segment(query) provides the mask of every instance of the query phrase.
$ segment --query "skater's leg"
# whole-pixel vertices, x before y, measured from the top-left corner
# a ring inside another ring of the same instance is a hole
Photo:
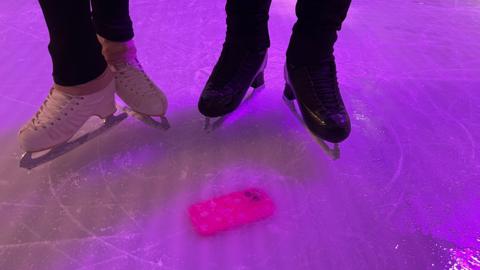
[[[92,6],[93,21],[95,26],[96,32],[102,45],[102,52],[105,58],[110,65],[114,64],[117,62],[124,62],[136,59],[136,49],[132,39],[133,39],[134,35],[133,25],[129,13],[129,0],[91,0]]]
[[[257,88],[263,85],[263,71],[265,67],[267,58],[267,50],[270,45],[268,27],[269,11],[271,0],[227,0],[226,6],[227,20],[227,30],[225,42],[220,57],[215,66],[204,88],[198,104],[199,111],[204,115],[208,117],[216,117],[223,116],[233,111],[238,107],[245,96],[250,86]]]
[[[97,34],[110,41],[123,42],[131,40],[134,36],[134,32],[132,23],[129,12],[129,0],[91,0],[93,19]]]
[[[225,8],[227,16],[226,22],[227,28],[226,43],[241,43],[254,50],[262,50],[267,49],[270,45],[268,26],[269,12],[271,0],[227,0],[226,6]]]
[[[53,76],[56,84],[64,86],[71,86],[86,83],[100,76],[105,70],[107,65],[101,53],[101,48],[96,36],[94,28],[91,19],[90,4],[88,0],[74,0],[70,1],[60,0],[39,0],[48,28],[50,37],[49,50],[52,58],[53,66]]]
[[[90,5],[88,0],[65,1],[61,0],[41,0],[40,2],[47,24],[51,38],[49,48],[53,62],[53,74],[55,83],[43,104],[35,115],[19,132],[19,141],[23,149],[28,152],[34,152],[49,149],[68,141],[91,116],[98,116],[102,118],[107,118],[115,112],[114,95],[114,85],[113,74],[107,69],[107,65],[101,53],[101,49],[91,20]]]
[[[129,14],[129,0],[92,0],[93,15],[93,19],[100,43],[102,44],[102,52],[111,69],[115,71],[117,94],[131,109],[143,115],[154,116],[164,116],[168,106],[167,99],[165,95],[153,82],[145,73],[136,55],[137,51],[133,39],[134,33],[132,23]]]
[[[337,38],[337,31],[340,30],[342,23],[346,17],[351,0],[298,0],[296,7],[296,12],[298,19],[294,26],[287,54],[287,62],[293,65],[315,65],[323,59],[333,54],[334,45]]]
[[[287,53],[287,64],[285,69],[286,81],[285,97],[291,100],[296,98],[306,125],[314,134],[322,139],[332,142],[339,142],[345,140],[350,134],[350,121],[339,90],[336,73],[336,66],[333,54],[335,42],[337,38],[337,32],[346,16],[351,0],[298,0],[296,9],[298,20],[295,24]]]

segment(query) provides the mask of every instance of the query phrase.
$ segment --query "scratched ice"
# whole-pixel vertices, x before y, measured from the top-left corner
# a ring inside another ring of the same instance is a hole
[[[224,35],[224,0],[131,1],[140,58],[146,70],[167,93],[170,100],[169,116],[172,128],[167,132],[151,128],[131,117],[102,136],[56,160],[29,172],[17,167],[21,152],[16,143],[16,131],[37,109],[51,85],[50,60],[47,51],[48,36],[37,1],[1,0],[0,5],[0,174],[0,270],[153,269],[223,269],[296,269],[388,270],[393,269],[479,269],[480,239],[480,30],[480,2],[472,0],[354,1],[336,48],[341,87],[353,121],[352,137],[341,146],[341,159],[334,162],[326,156],[281,101],[284,54],[294,17],[294,0],[273,1],[270,25],[272,44],[265,89],[228,119],[221,128],[210,134],[203,132],[203,119],[196,110],[196,101],[220,50]],[[278,209],[272,218],[208,238],[198,236],[190,225],[186,211],[191,204],[250,187],[258,187],[268,192]]]

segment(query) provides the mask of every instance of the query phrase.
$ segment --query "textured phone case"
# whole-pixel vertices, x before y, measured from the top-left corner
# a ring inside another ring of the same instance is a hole
[[[232,193],[190,206],[188,212],[193,225],[197,232],[203,235],[209,235],[232,228],[257,221],[263,219],[272,215],[275,208],[273,202],[267,194],[263,191],[255,188],[251,188],[246,190]]]

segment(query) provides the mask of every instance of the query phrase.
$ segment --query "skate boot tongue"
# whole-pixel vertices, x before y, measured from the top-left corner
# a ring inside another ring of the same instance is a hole
[[[32,119],[28,123],[25,127],[20,130],[20,133],[29,127],[33,128],[35,131],[39,128],[45,128],[47,124],[51,124],[58,120],[59,120],[58,112],[66,107],[70,106],[70,103],[75,102],[74,99],[82,99],[82,97],[78,97],[72,96],[57,90],[53,87],[52,87],[49,94],[41,106]]]
[[[334,116],[339,116],[343,106],[339,93],[335,64],[334,60],[327,60],[320,65],[312,66],[308,66],[307,68],[311,83],[313,87],[314,96],[317,100],[317,104],[321,104],[325,110],[323,113],[326,113],[329,117],[338,118]]]
[[[134,68],[140,70],[143,74],[143,68],[137,58],[132,58],[134,59],[123,59],[115,61],[109,62],[109,67],[111,71],[116,72],[122,72],[126,70],[129,66],[134,67]]]

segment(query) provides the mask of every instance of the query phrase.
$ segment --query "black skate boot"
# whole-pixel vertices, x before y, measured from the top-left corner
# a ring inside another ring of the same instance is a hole
[[[208,80],[199,100],[198,105],[199,110],[207,119],[205,128],[209,130],[209,119],[215,117],[221,117],[212,126],[212,130],[221,125],[224,120],[226,115],[237,109],[244,99],[250,87],[256,89],[264,86],[264,71],[267,61],[267,51],[270,45],[268,27],[269,11],[271,0],[226,0],[227,26],[227,30],[226,37],[222,52]],[[252,97],[258,91],[254,91],[248,98]]]
[[[250,86],[256,89],[264,86],[264,71],[267,60],[267,50],[253,50],[239,44],[225,44],[220,57],[202,92],[198,105],[199,110],[205,117],[219,117],[224,116],[238,108],[247,93]]]
[[[321,61],[316,65],[295,66],[287,64],[285,70],[286,88],[285,86],[284,96],[287,100],[292,101],[296,99],[305,123],[309,130],[316,136],[323,140],[334,143],[338,143],[344,140],[349,136],[351,128],[349,116],[345,108],[338,86],[335,61],[333,55]]]

